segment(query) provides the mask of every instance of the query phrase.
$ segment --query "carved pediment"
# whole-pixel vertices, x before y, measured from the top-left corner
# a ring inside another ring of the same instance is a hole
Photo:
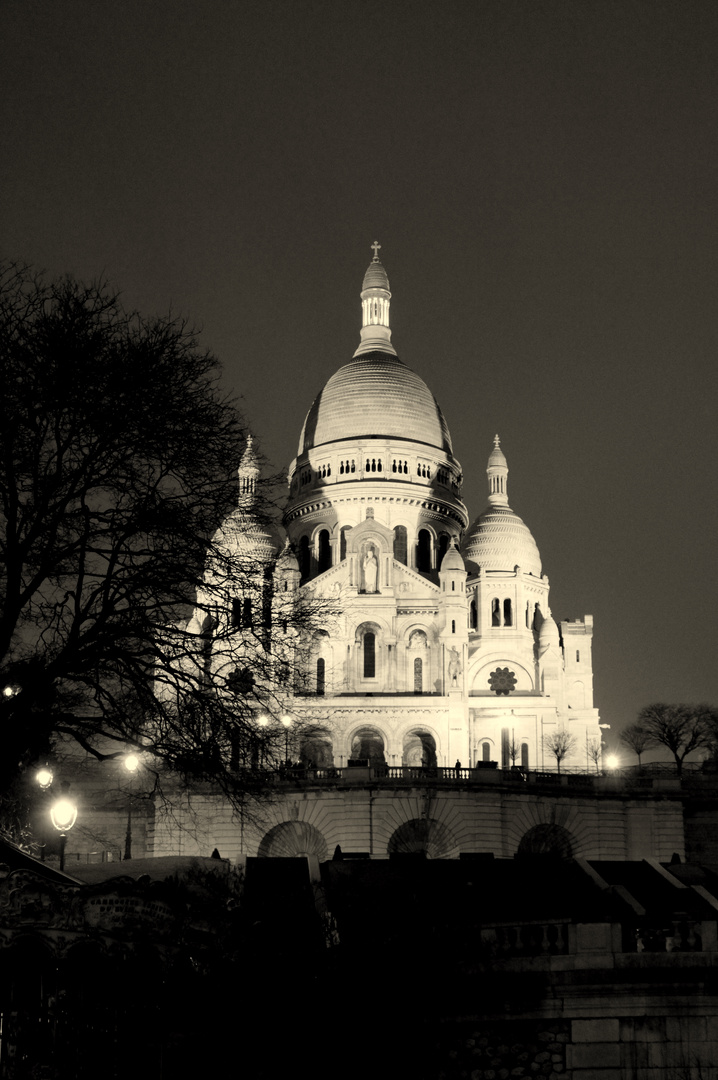
[[[368,517],[356,526],[345,531],[347,555],[361,553],[370,544],[374,545],[380,553],[393,553],[393,547],[394,535],[392,530],[388,528],[372,517]]]

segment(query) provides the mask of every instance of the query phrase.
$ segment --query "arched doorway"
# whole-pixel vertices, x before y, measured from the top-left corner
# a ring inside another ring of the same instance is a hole
[[[437,763],[436,744],[433,736],[427,732],[417,729],[408,733],[404,738],[402,758],[403,764],[410,767],[421,767],[429,769],[436,769]]]
[[[357,761],[368,761],[370,766],[377,767],[386,765],[384,739],[375,728],[365,727],[359,729],[352,738],[350,758]]]
[[[331,737],[328,731],[324,728],[308,729],[301,742],[299,757],[302,764],[307,768],[314,768],[319,769],[332,768],[334,764],[333,749]]]

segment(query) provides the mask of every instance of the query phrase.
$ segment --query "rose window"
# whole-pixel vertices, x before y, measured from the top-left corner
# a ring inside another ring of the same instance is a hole
[[[488,681],[491,690],[498,695],[507,695],[514,690],[517,682],[514,672],[507,668],[498,668],[490,674]]]

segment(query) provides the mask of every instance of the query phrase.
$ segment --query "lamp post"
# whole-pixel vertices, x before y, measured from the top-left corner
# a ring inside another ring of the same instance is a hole
[[[70,784],[66,782],[62,785],[63,793],[59,799],[55,801],[50,811],[50,818],[53,826],[60,834],[60,871],[64,871],[66,842],[67,834],[76,822],[78,814],[77,805],[71,801],[67,793]]]
[[[128,811],[124,854],[123,859],[128,860],[132,858],[132,778],[137,771],[140,765],[140,759],[135,753],[128,753],[123,760],[124,767],[130,775],[130,786],[128,792]]]
[[[260,750],[259,761],[260,769],[264,769],[265,759],[265,738],[264,733],[269,724],[269,717],[263,713],[257,719],[257,724],[261,730],[260,741]]]
[[[281,722],[285,729],[285,764],[289,765],[288,748],[289,731],[293,723],[292,718],[288,715],[283,715],[281,718]]]

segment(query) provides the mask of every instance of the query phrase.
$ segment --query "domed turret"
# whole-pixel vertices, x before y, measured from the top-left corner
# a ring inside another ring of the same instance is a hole
[[[274,578],[278,592],[293,591],[300,584],[300,570],[297,558],[287,537],[284,546],[277,559],[274,572]]]
[[[463,545],[465,559],[485,571],[510,571],[519,565],[525,573],[540,577],[542,570],[540,556],[536,543],[530,531],[523,521],[509,506],[507,492],[508,467],[497,435],[494,440],[494,447],[489,458],[487,473],[489,488],[489,505],[471,526]]]
[[[465,566],[464,561],[456,545],[455,538],[452,537],[449,546],[446,551],[441,562],[440,569],[441,572],[454,571],[459,571],[465,574]]]
[[[250,433],[247,438],[245,449],[242,455],[238,469],[239,491],[239,507],[252,507],[256,499],[256,487],[260,474],[260,468],[256,453],[253,447],[253,439]]]
[[[560,646],[559,632],[557,625],[550,612],[544,618],[541,624],[539,632],[539,654],[543,655],[548,649],[552,647],[558,650]]]
[[[389,316],[391,294],[387,274],[378,257],[378,251],[381,246],[375,241],[373,245],[374,257],[365,274],[361,291],[362,307],[362,327],[360,333],[361,342],[355,353],[355,357],[368,352],[377,351],[396,355],[395,350],[391,343],[391,334]]]
[[[238,469],[239,489],[237,508],[227,517],[213,537],[213,544],[226,557],[232,559],[241,558],[245,560],[266,565],[274,559],[278,545],[277,539],[269,525],[260,521],[257,509],[257,482],[261,473],[251,434],[247,441]]]

